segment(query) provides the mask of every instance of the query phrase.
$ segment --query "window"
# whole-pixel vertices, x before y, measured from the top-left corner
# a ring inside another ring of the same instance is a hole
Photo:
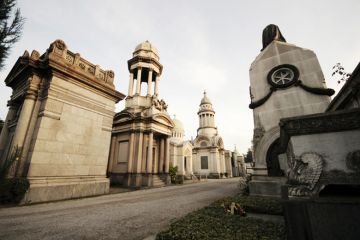
[[[119,141],[118,156],[118,161],[116,162],[120,163],[124,163],[128,162],[128,154],[129,146],[128,148],[129,142],[127,141],[121,141],[120,143]]]
[[[208,169],[208,156],[201,156],[201,169]]]

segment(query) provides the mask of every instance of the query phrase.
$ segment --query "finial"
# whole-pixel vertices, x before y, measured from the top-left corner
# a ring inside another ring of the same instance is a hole
[[[173,116],[174,120],[176,118],[176,114],[174,114]]]
[[[203,94],[206,95],[206,90],[204,90]]]

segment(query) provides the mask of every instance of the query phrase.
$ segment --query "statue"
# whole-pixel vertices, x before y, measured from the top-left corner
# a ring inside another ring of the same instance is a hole
[[[286,42],[285,38],[282,35],[278,26],[273,24],[269,24],[263,31],[262,40],[263,44],[263,48],[260,50],[262,51],[274,40],[285,42]]]

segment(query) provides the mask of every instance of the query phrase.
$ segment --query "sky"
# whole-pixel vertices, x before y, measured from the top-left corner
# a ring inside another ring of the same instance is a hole
[[[77,53],[90,62],[100,65],[102,69],[115,71],[114,83],[118,91],[127,94],[129,77],[127,63],[137,45],[147,39],[159,50],[160,60],[164,67],[159,86],[159,97],[167,101],[169,114],[182,121],[187,139],[195,138],[198,125],[197,113],[204,89],[212,102],[216,113],[215,118],[219,133],[223,138],[226,149],[233,150],[235,145],[240,153],[245,153],[251,145],[253,126],[252,111],[247,107],[250,102],[249,91],[249,67],[262,48],[262,31],[269,23],[278,25],[287,42],[316,52],[328,86],[338,91],[342,86],[336,82],[339,77],[332,77],[332,67],[340,61],[347,72],[351,72],[360,61],[360,1],[310,0],[295,1],[265,0],[242,1],[238,0],[172,0],[101,0],[64,0],[60,1],[38,0],[18,0],[18,6],[26,20],[21,39],[13,47],[4,69],[0,73],[0,118],[5,119],[7,111],[6,103],[11,94],[11,89],[4,84],[4,80],[19,56],[26,50],[30,52],[34,49],[43,54],[51,43],[57,39],[62,39],[70,51]],[[121,111],[124,107],[124,100],[116,105],[116,111]]]

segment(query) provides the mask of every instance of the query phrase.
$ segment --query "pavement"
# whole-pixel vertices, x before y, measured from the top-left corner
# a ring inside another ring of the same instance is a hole
[[[88,198],[8,208],[0,208],[0,239],[98,239],[119,239],[123,240],[142,239],[155,239],[156,233],[169,227],[170,223],[188,213],[208,205],[212,202],[223,197],[236,195],[239,178],[214,180],[210,179],[206,182],[201,182],[192,184],[169,186],[161,188],[133,191]]]

